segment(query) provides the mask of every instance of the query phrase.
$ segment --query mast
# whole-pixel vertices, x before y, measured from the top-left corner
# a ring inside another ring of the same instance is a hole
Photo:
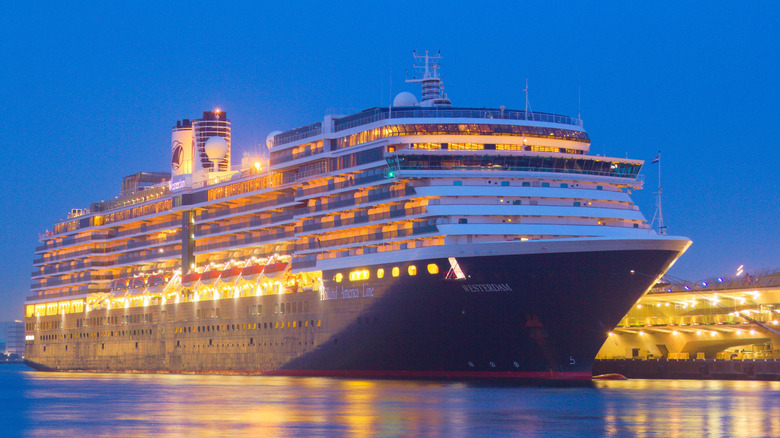
[[[658,219],[658,230],[659,234],[663,236],[667,235],[667,228],[664,224],[662,210],[662,195],[661,172],[661,154],[659,150],[657,157],[651,163],[658,163],[658,186],[657,207],[655,217],[659,218]]]
[[[422,87],[422,99],[420,106],[428,107],[433,106],[437,107],[441,106],[448,107],[452,104],[444,92],[444,86],[439,74],[441,56],[440,52],[435,55],[430,55],[426,49],[425,55],[417,55],[415,50],[413,53],[415,59],[415,63],[414,67],[421,76],[420,78],[414,77],[405,81],[408,83],[420,83]],[[421,64],[417,64],[418,60]]]

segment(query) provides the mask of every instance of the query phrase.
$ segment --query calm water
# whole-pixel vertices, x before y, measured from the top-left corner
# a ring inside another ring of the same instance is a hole
[[[210,436],[541,436],[755,437],[780,435],[780,382],[688,381],[638,380],[596,383],[592,388],[489,387],[450,383],[348,380],[317,378],[41,373],[16,365],[1,365],[0,370],[0,435],[5,436]]]

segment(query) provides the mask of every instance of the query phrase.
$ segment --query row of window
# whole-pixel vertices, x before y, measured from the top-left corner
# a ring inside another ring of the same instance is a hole
[[[372,273],[367,269],[353,270],[349,274],[349,281],[361,281],[370,279]],[[427,272],[432,275],[437,274],[440,272],[438,264],[431,263],[427,265]],[[417,275],[417,269],[416,265],[409,265],[406,270],[409,276],[413,276]],[[393,277],[399,277],[401,274],[401,267],[392,267],[389,274]],[[386,272],[384,268],[378,268],[376,271],[376,277],[379,279],[385,278]],[[336,273],[333,278],[333,281],[340,283],[344,280],[345,276],[341,273]]]
[[[174,329],[174,334],[195,333],[215,332],[226,331],[238,331],[287,328],[321,327],[321,320],[303,320],[301,321],[282,321],[259,323],[231,324],[196,326],[190,326],[178,327]]]

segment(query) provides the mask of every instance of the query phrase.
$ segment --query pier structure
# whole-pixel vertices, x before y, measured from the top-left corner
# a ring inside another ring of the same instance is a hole
[[[636,303],[612,331],[596,357],[593,374],[616,372],[630,377],[711,378],[749,378],[780,379],[780,269],[727,279],[720,278],[694,283],[687,282],[659,283]]]

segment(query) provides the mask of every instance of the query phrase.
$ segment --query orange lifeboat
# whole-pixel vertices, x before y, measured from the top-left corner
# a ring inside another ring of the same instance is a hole
[[[219,278],[222,272],[223,271],[217,270],[210,270],[212,271],[207,271],[202,274],[200,278],[201,283],[206,285],[210,285],[216,282]]]
[[[289,263],[283,262],[280,263],[276,263],[272,264],[266,266],[262,273],[266,277],[272,279],[277,277],[281,275]]]
[[[231,267],[233,268],[226,269],[221,272],[220,281],[227,283],[233,283],[242,272],[242,268],[238,267]]]
[[[248,266],[242,269],[241,274],[242,279],[246,281],[255,281],[263,270],[265,265],[260,264],[258,265],[254,265]]]
[[[202,274],[197,272],[192,272],[182,276],[181,281],[181,285],[184,287],[190,287],[194,285],[201,277]]]

